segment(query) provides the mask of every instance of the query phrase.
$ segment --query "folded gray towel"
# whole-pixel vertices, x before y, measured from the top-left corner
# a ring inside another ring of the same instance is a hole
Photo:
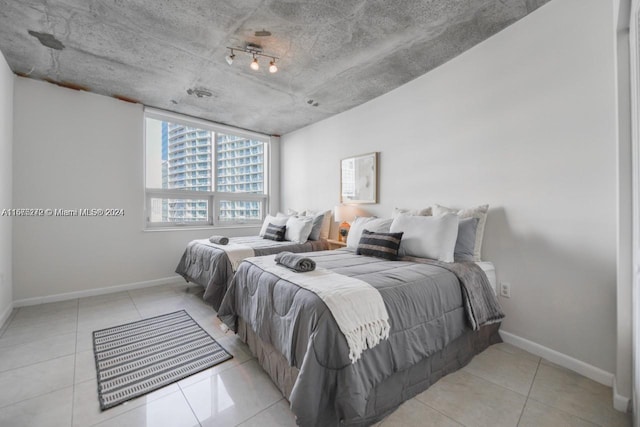
[[[215,235],[214,235],[209,238],[209,240],[210,242],[216,244],[223,245],[227,245],[229,242],[229,238],[223,236]]]
[[[285,251],[277,254],[275,258],[275,262],[296,272],[306,272],[313,271],[316,267],[316,263],[311,258]]]

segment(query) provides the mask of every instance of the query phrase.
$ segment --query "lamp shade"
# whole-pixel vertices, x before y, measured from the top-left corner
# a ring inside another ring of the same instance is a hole
[[[367,216],[363,215],[363,211],[356,206],[350,205],[337,205],[334,209],[334,215],[335,221],[340,223],[345,222],[352,222],[356,216]]]

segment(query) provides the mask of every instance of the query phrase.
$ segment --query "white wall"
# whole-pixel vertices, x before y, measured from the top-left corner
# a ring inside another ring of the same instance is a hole
[[[0,210],[12,208],[12,157],[13,135],[13,124],[14,76],[0,51]],[[12,244],[13,222],[12,217],[0,216],[0,327],[11,313],[13,296],[12,295]]]
[[[102,288],[156,280],[173,276],[175,268],[188,241],[213,235],[213,230],[171,231],[144,232],[143,147],[143,107],[106,97],[67,89],[47,83],[18,77],[15,85],[14,206],[18,208],[68,209],[87,208],[116,208],[125,210],[125,217],[40,217],[16,218],[14,222],[14,298],[18,304],[30,299],[74,292],[86,292]],[[256,228],[224,229],[227,235],[255,234]]]
[[[349,111],[282,137],[281,208],[331,207],[338,203],[340,158],[373,151],[380,151],[380,204],[368,207],[371,213],[388,217],[394,206],[418,208],[436,203],[457,207],[469,207],[489,202],[491,207],[484,239],[483,257],[495,263],[501,281],[512,283],[511,299],[500,299],[507,316],[501,329],[611,373],[616,371],[616,139],[615,34],[612,3],[598,0],[555,0],[462,55],[396,90]]]

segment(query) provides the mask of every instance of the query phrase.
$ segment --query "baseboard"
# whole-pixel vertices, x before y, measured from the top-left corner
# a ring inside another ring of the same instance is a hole
[[[179,275],[164,278],[113,286],[92,289],[58,294],[40,297],[35,297],[16,300],[13,303],[13,307],[20,307],[61,301],[92,296],[108,294],[118,292],[138,289],[174,283],[182,279]]]
[[[0,329],[1,329],[5,326],[5,322],[8,320],[11,315],[12,311],[14,307],[14,303],[10,303],[6,309],[0,314]]]
[[[545,359],[551,362],[571,370],[604,385],[611,387],[613,386],[614,376],[612,373],[608,372],[589,364],[539,344],[520,337],[511,333],[501,330],[500,334],[504,342],[508,343]]]
[[[613,404],[615,409],[622,412],[629,412],[630,408],[631,399],[627,397],[618,393],[617,384],[614,376],[613,385]]]

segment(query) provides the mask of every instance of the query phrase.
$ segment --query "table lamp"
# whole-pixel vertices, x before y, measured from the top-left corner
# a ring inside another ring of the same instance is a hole
[[[347,237],[350,227],[350,221],[353,221],[360,211],[356,206],[348,205],[337,205],[334,209],[334,217],[336,222],[340,222],[339,229],[339,241],[346,242]]]

